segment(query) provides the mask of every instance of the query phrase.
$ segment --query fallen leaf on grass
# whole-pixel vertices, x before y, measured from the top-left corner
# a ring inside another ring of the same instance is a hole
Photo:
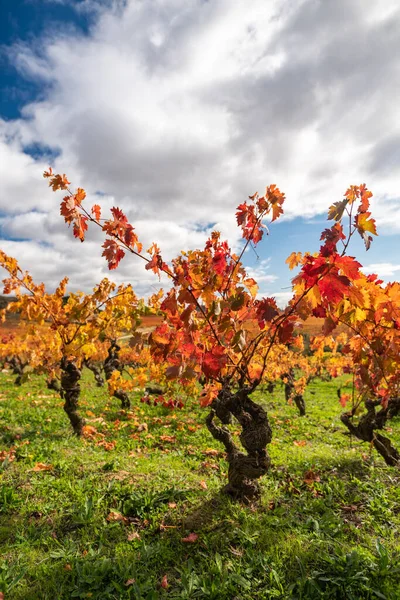
[[[164,575],[162,578],[161,583],[161,587],[165,589],[167,589],[169,587],[168,578],[167,580],[167,575]]]
[[[98,433],[97,429],[94,427],[90,425],[84,425],[82,429],[82,434],[84,437],[91,438],[97,435]]]
[[[293,440],[293,444],[298,447],[304,447],[307,443],[307,441],[305,440],[298,440],[300,441],[295,440],[294,442]]]
[[[140,538],[140,536],[138,532],[134,531],[129,533],[128,532],[127,539],[129,541],[139,540]]]
[[[36,463],[36,464],[30,471],[36,472],[49,471],[54,469],[53,465],[49,465],[42,463],[38,462],[40,463]]]
[[[209,469],[219,470],[219,465],[215,463],[206,461],[205,461],[201,463],[201,467],[206,470]]]
[[[128,521],[129,520],[120,513],[121,512],[115,511],[110,511],[110,512],[106,518],[107,521],[110,522],[120,522],[127,523]]]
[[[205,455],[210,456],[216,456],[220,454],[220,452],[218,450],[210,448],[207,448],[204,452]]]
[[[172,509],[175,508],[176,508],[177,504],[174,502],[169,502],[168,505],[168,507]]]
[[[0,451],[0,462],[2,462],[6,460],[8,460],[8,462],[11,462],[15,460],[15,447],[14,449],[13,447],[8,450],[6,450]]]
[[[114,440],[108,442],[104,440],[99,440],[96,445],[102,447],[107,451],[110,451],[115,449],[116,445],[116,441]]]
[[[203,480],[202,479],[199,483],[200,487],[201,487],[206,490],[207,489],[208,489],[207,483]]]
[[[130,578],[132,579],[128,579],[125,583],[125,586],[129,586],[135,583],[135,579],[134,578]]]
[[[195,543],[198,539],[199,535],[195,533],[191,533],[186,537],[181,539],[181,542],[186,543]]]
[[[64,570],[68,571],[72,571],[72,568],[70,564],[65,564],[64,566]]]
[[[159,438],[161,440],[164,442],[169,443],[175,443],[176,441],[176,437],[174,436],[164,435],[160,435]]]
[[[314,470],[310,469],[304,475],[304,481],[307,485],[311,485],[315,482],[320,482],[320,477],[318,473],[313,471]]]

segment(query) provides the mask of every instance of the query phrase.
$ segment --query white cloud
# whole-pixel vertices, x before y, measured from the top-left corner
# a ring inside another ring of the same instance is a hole
[[[397,275],[400,270],[400,264],[384,263],[374,263],[376,264],[371,264],[363,267],[362,270],[367,274],[378,274],[380,278],[388,278],[397,277]]]
[[[340,198],[349,184],[366,182],[376,195],[374,208],[381,234],[400,227],[400,203],[397,177],[400,142],[400,118],[396,100],[400,95],[398,60],[400,32],[400,9],[396,0],[366,3],[361,0],[296,0],[292,2],[255,0],[248,4],[226,0],[203,1],[101,2],[86,0],[73,6],[93,17],[88,37],[66,27],[29,46],[16,44],[9,54],[22,75],[43,83],[42,98],[24,107],[22,119],[0,123],[0,203],[3,237],[30,238],[33,242],[13,242],[12,249],[24,264],[52,283],[66,274],[91,287],[106,270],[99,249],[100,234],[95,233],[83,247],[69,237],[58,214],[58,202],[40,177],[49,158],[35,160],[23,153],[31,143],[58,150],[54,168],[67,172],[74,184],[85,187],[94,203],[97,190],[104,193],[101,203],[123,207],[146,244],[157,240],[169,259],[182,248],[201,246],[212,223],[237,247],[238,234],[234,218],[235,206],[258,189],[262,194],[265,184],[276,182],[287,195],[285,214],[313,216]],[[143,290],[152,277],[134,262],[126,260],[114,278],[132,277]],[[275,273],[257,272],[259,281],[266,286],[274,282]]]

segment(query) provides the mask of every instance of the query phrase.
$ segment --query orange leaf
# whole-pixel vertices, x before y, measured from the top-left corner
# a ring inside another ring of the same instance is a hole
[[[89,437],[87,438],[93,437],[98,434],[98,432],[96,428],[92,426],[88,425],[84,425],[82,429],[82,435],[85,437]]]
[[[36,464],[30,471],[36,472],[47,471],[53,470],[53,465],[49,465],[42,463],[38,462],[40,463],[36,463]]]
[[[181,539],[181,542],[186,543],[195,543],[198,539],[199,535],[195,533],[191,533],[186,537]]]
[[[107,521],[110,522],[122,522],[126,523],[127,521],[126,517],[123,516],[120,512],[116,511],[110,511],[110,512],[106,518]]]
[[[202,479],[199,483],[200,487],[201,487],[206,490],[207,488],[208,490],[207,483],[203,480]]]
[[[293,268],[297,267],[302,258],[302,253],[300,252],[292,252],[286,260],[285,262],[289,267],[290,270],[293,270]]]
[[[373,235],[377,235],[376,225],[375,224],[375,220],[371,218],[371,212],[366,212],[356,215],[356,224],[357,228],[360,233],[367,231],[373,234]]]
[[[101,217],[101,208],[99,205],[96,204],[92,206],[91,212],[92,214],[97,221],[99,221]]]

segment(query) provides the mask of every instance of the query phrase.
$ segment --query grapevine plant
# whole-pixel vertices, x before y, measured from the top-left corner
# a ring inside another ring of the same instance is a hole
[[[104,232],[103,253],[110,269],[115,269],[127,252],[142,260],[146,270],[167,274],[172,285],[159,303],[165,319],[150,335],[150,349],[154,361],[167,366],[166,375],[184,386],[196,379],[204,384],[199,403],[209,409],[206,424],[213,437],[224,445],[229,463],[227,493],[239,498],[249,498],[259,493],[258,479],[269,471],[270,460],[267,450],[272,434],[266,410],[252,399],[251,395],[265,378],[276,345],[293,343],[295,323],[312,315],[324,318],[323,334],[329,335],[340,322],[346,324],[354,333],[346,351],[361,360],[355,363],[355,377],[361,397],[371,396],[385,409],[398,383],[396,366],[399,359],[398,317],[392,295],[397,288],[383,288],[377,278],[363,275],[360,262],[346,253],[354,232],[359,232],[368,249],[376,232],[375,223],[369,210],[369,200],[372,195],[365,185],[352,186],[346,191],[344,199],[330,207],[328,217],[335,222],[321,234],[321,250],[314,254],[292,253],[287,262],[291,268],[301,266],[293,281],[293,297],[284,310],[279,310],[273,297],[258,298],[257,282],[248,275],[241,261],[247,246],[260,243],[265,230],[264,220],[269,217],[272,223],[283,213],[284,194],[274,185],[267,187],[264,195],[255,194],[237,208],[236,217],[244,242],[241,254],[235,254],[217,231],[212,232],[203,249],[186,250],[169,263],[164,262],[159,246],[154,242],[145,253],[134,228],[120,208],[114,206],[109,217],[103,219],[100,205],[95,204],[89,211],[84,205],[86,194],[82,188],[72,191],[66,175],[54,174],[50,168],[44,175],[54,191],[61,190],[66,194],[61,203],[61,214],[76,238],[83,242],[89,223],[97,225]],[[394,344],[390,366],[378,358],[376,322],[383,319],[382,326]],[[226,425],[235,420],[241,425],[239,449]],[[351,417],[355,415],[361,403],[353,401]],[[343,222],[346,218],[349,225],[346,233]],[[384,317],[382,302],[387,304]]]

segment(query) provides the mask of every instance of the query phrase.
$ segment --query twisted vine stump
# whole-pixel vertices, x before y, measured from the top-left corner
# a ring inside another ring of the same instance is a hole
[[[81,371],[73,361],[63,358],[61,362],[62,375],[61,376],[61,396],[64,400],[64,404],[63,408],[67,415],[73,428],[74,433],[79,437],[82,433],[82,429],[85,424],[84,419],[78,414],[78,403],[80,392],[80,386],[79,382],[81,377]]]
[[[400,454],[392,444],[390,439],[375,431],[381,429],[385,426],[387,420],[398,414],[400,407],[400,398],[389,399],[387,406],[376,412],[376,408],[381,405],[380,401],[367,400],[365,404],[367,412],[360,417],[357,426],[351,421],[354,416],[354,412],[348,412],[341,415],[341,420],[348,429],[351,434],[362,441],[372,443],[375,448],[389,466],[400,466]]]
[[[229,390],[222,390],[217,399],[212,402],[210,412],[205,420],[208,429],[214,438],[225,446],[229,465],[228,474],[228,483],[222,490],[236,499],[247,501],[260,495],[260,487],[257,480],[268,472],[271,461],[266,449],[267,444],[271,443],[272,433],[266,411],[250,399],[248,389],[242,389],[234,393]],[[217,416],[223,425],[231,423],[234,416],[242,428],[239,438],[246,453],[242,452],[236,445],[228,429],[215,423]]]
[[[91,370],[94,376],[96,383],[97,387],[103,387],[104,385],[104,380],[101,374],[101,370],[100,367],[89,359],[85,359],[83,364],[90,370]]]
[[[106,378],[108,380],[112,377],[112,373],[116,370],[121,372],[123,367],[121,364],[119,357],[120,346],[114,341],[113,341],[108,350],[108,354],[105,360],[103,365]],[[113,396],[117,398],[121,401],[121,409],[129,409],[131,405],[129,397],[127,393],[124,390],[120,389],[114,391]]]
[[[306,416],[306,407],[303,395],[296,393],[294,384],[295,380],[295,375],[292,369],[289,372],[282,376],[282,378],[286,378],[286,382],[284,384],[285,394],[285,398],[288,403],[292,399],[299,411],[300,416]]]

